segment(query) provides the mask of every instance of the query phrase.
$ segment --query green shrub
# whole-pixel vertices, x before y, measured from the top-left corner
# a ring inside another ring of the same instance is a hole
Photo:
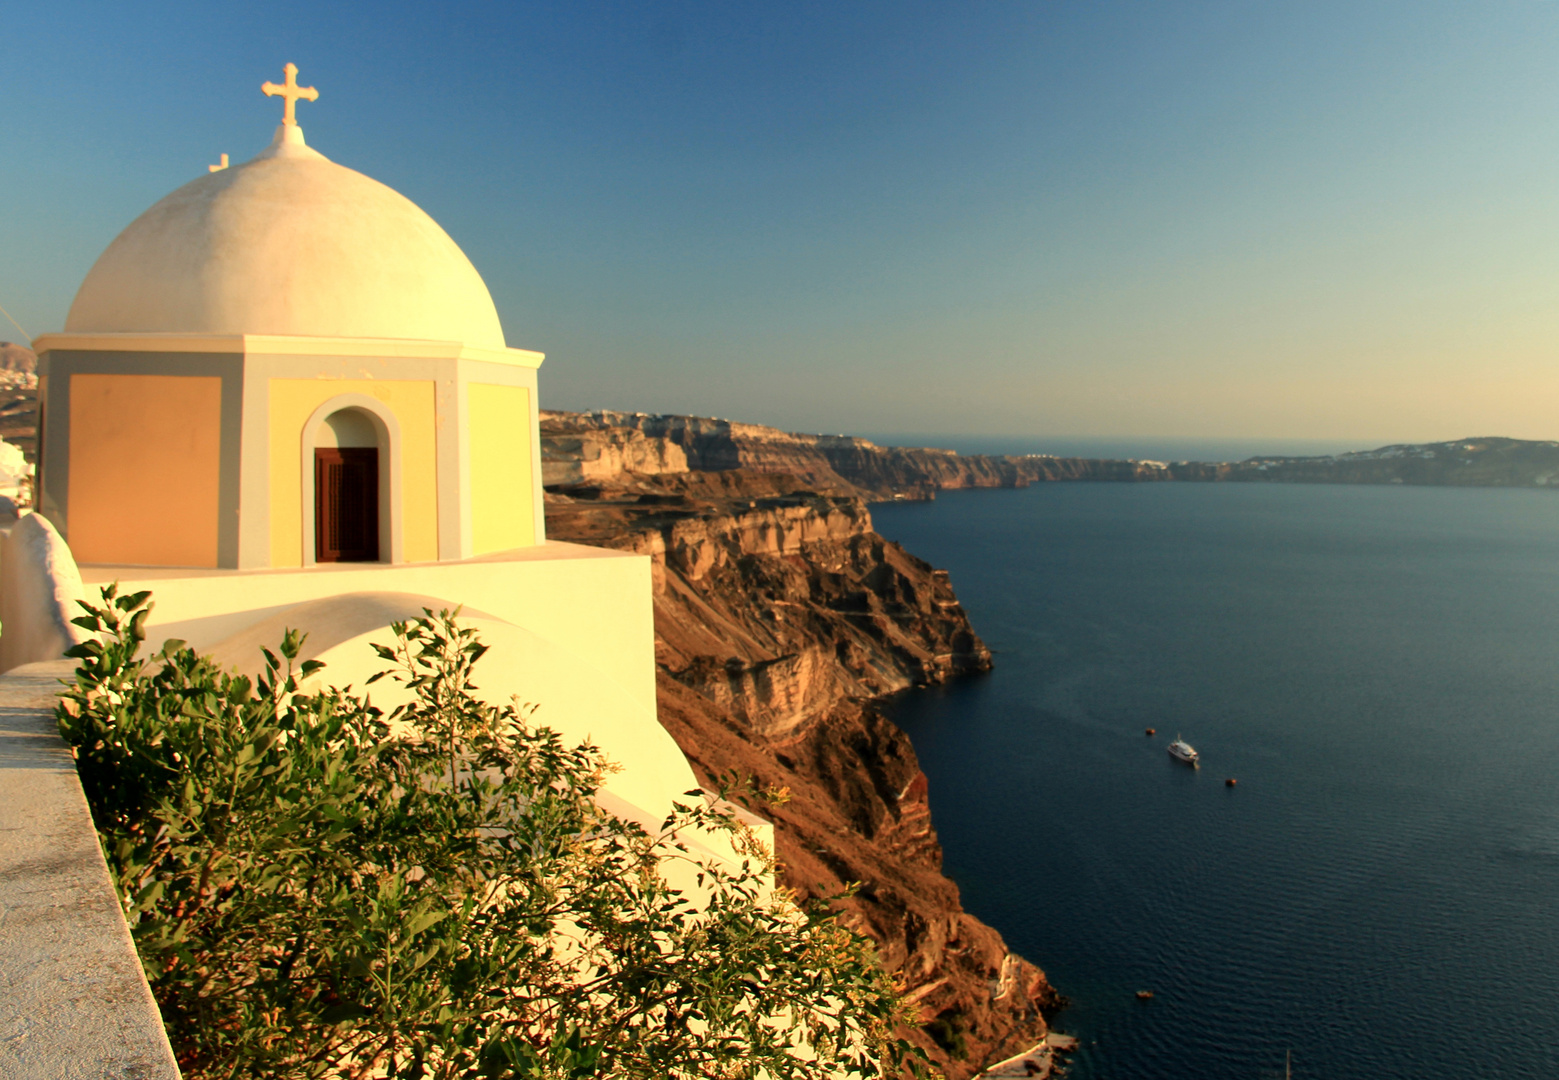
[[[95,636],[71,652],[81,663],[58,708],[143,965],[187,1077],[773,1077],[874,1076],[903,1067],[908,1045],[893,1037],[903,1008],[866,941],[838,924],[824,905],[800,906],[770,889],[771,857],[720,804],[691,791],[655,831],[605,814],[594,799],[610,766],[593,746],[569,747],[514,707],[495,708],[474,697],[473,668],[486,649],[447,612],[394,626],[395,643],[376,647],[412,699],[389,716],[337,688],[304,694],[299,685],[321,665],[296,662],[302,638],[290,630],[256,681],[230,673],[175,641],[139,660],[149,594],[118,596],[111,586],[78,622]],[[697,897],[671,887],[664,870],[696,859],[679,836],[701,831],[729,836],[740,862],[696,861]]]

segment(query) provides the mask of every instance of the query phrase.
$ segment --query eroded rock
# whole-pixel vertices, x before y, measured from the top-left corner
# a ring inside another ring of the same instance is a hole
[[[786,884],[807,896],[830,896],[859,881],[860,892],[843,903],[849,923],[877,940],[885,966],[899,978],[926,1024],[916,1037],[951,1078],[959,1079],[1038,1040],[1060,999],[1035,966],[1008,951],[998,933],[962,911],[957,887],[941,873],[941,849],[931,820],[928,786],[908,738],[871,705],[883,695],[990,668],[990,653],[972,629],[947,576],[874,532],[862,496],[847,484],[821,493],[789,474],[736,468],[652,476],[623,474],[615,480],[548,491],[548,534],[558,538],[644,552],[653,558],[660,717],[706,784],[734,771],[767,788],[787,788],[789,801],[762,810],[772,820]]]

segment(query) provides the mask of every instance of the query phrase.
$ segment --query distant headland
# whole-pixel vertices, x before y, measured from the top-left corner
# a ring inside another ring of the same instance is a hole
[[[584,413],[543,412],[543,455],[551,461],[547,484],[609,479],[617,472],[745,469],[794,475],[816,490],[857,496],[872,501],[930,499],[940,489],[1024,487],[1035,483],[1061,481],[1146,482],[1264,482],[1526,487],[1559,486],[1559,442],[1480,437],[1425,444],[1401,444],[1340,454],[1313,456],[1257,456],[1234,462],[1165,461],[1057,456],[1048,454],[966,455],[942,448],[882,446],[857,436],[789,433],[775,428],[721,419],[659,414],[600,411]]]

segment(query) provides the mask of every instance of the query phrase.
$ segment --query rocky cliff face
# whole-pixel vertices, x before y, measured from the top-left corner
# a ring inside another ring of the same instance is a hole
[[[932,498],[939,488],[1016,487],[1051,481],[1155,482],[1160,481],[1338,483],[1547,487],[1559,485],[1559,442],[1482,437],[1427,444],[1403,444],[1338,455],[1302,457],[1261,456],[1238,462],[1163,462],[1055,457],[1046,455],[961,455],[944,449],[885,447],[851,436],[790,434],[767,427],[706,418],[603,412],[586,414],[548,413],[543,424],[559,431],[634,431],[684,448],[689,468],[717,470],[740,468],[793,474],[819,490],[856,494],[871,500]]]
[[[702,471],[747,470],[791,475],[817,491],[856,495],[871,500],[932,498],[939,488],[1022,487],[1032,483],[1059,480],[1138,481],[1218,478],[1213,474],[1176,476],[1163,463],[1042,456],[960,455],[952,451],[930,448],[881,447],[865,439],[843,435],[811,435],[788,433],[773,428],[710,418],[603,411],[591,413],[544,412],[542,422],[544,437],[559,440],[588,433],[603,437],[612,432],[633,432],[682,448],[689,469]]]
[[[642,475],[688,472],[687,458],[680,446],[666,438],[647,436],[635,429],[617,428],[542,435],[543,485],[577,484],[611,479],[626,472]]]
[[[583,413],[543,412],[542,429],[544,439],[598,433],[631,431],[680,447],[691,470],[713,472],[737,469],[791,475],[813,490],[868,495],[836,472],[816,444],[820,438],[872,444],[845,436],[803,436],[768,427],[709,418],[606,411]]]
[[[706,783],[734,770],[764,787],[789,789],[789,801],[763,811],[774,820],[786,884],[808,895],[831,895],[852,881],[864,886],[846,905],[848,920],[878,941],[884,962],[901,980],[927,1024],[917,1036],[951,1077],[960,1078],[1038,1039],[1059,999],[1035,966],[1009,952],[996,932],[963,912],[955,885],[942,875],[925,780],[907,738],[871,705],[881,695],[989,668],[991,655],[972,629],[945,575],[873,532],[867,507],[856,494],[820,493],[793,475],[739,468],[646,476],[624,473],[609,483],[566,486],[548,492],[547,524],[549,536],[643,552],[653,557],[660,717]]]

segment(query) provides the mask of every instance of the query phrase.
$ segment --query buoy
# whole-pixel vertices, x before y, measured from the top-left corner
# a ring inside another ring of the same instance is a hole
[[[1144,1001],[1152,1000],[1154,996],[1153,991],[1141,990],[1136,993],[1137,1000]]]
[[[1236,786],[1237,782],[1236,778],[1228,778],[1224,781],[1227,787],[1232,787]]]
[[[1156,735],[1156,729],[1150,727],[1146,729],[1146,735],[1150,737]]]

